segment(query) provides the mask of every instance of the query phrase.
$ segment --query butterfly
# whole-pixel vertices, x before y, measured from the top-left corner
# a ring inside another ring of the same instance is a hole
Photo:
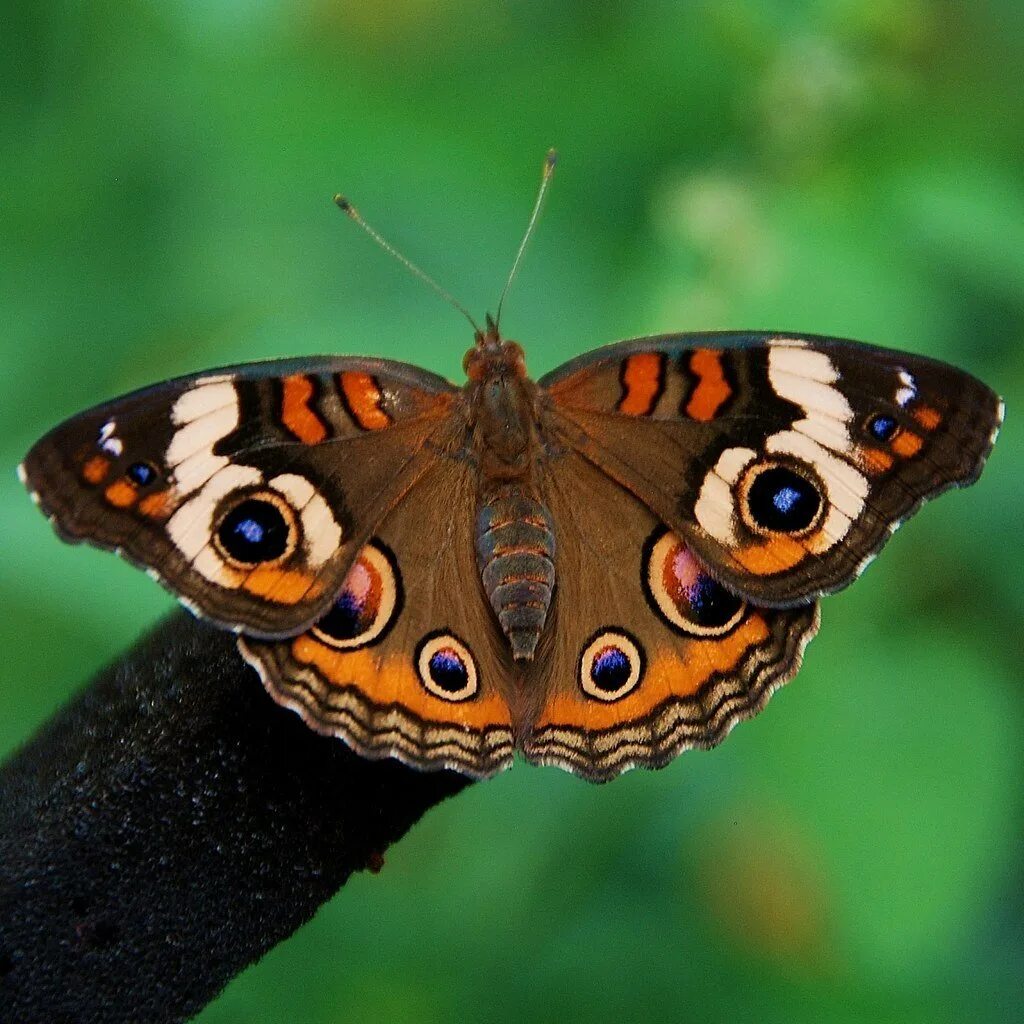
[[[488,319],[465,358],[466,384],[459,386],[415,366],[378,359],[323,357],[236,366],[161,383],[75,416],[42,438],[27,455],[20,476],[63,539],[115,550],[147,570],[195,613],[237,633],[238,648],[276,701],[298,712],[313,730],[341,738],[362,755],[486,777],[510,765],[514,753],[602,782],[633,766],[661,767],[686,748],[714,746],[794,675],[819,622],[818,599],[851,583],[924,499],[977,479],[1002,421],[1002,402],[986,385],[945,363],[849,341],[787,333],[679,334],[631,340],[589,352],[533,382],[521,348]]]
[[[819,623],[818,598],[850,583],[924,499],[977,480],[1002,421],[1003,402],[976,378],[943,363],[849,341],[787,333],[695,333],[635,339],[587,353],[534,382],[527,373],[523,348],[499,330],[502,305],[538,216],[557,158],[551,150],[528,225],[494,317],[479,328],[464,307],[384,240],[340,194],[334,201],[380,245],[464,315],[475,329],[462,386],[404,362],[331,356],[239,365],[157,384],[73,417],[38,441],[19,468],[21,479],[63,539],[111,549],[146,569],[194,613],[238,633],[237,646],[274,700],[368,758],[394,757],[423,770],[448,768],[482,779],[510,766],[516,749],[533,763],[555,765],[599,783],[633,767],[661,768],[684,749],[713,747],[795,674]]]

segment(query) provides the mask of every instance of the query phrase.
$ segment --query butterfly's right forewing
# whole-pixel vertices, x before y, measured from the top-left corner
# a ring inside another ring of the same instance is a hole
[[[992,445],[1003,413],[999,397],[972,376],[938,361],[835,339],[781,334],[777,335],[685,335],[624,342],[581,357],[544,378],[552,434],[628,490],[684,539],[715,575],[739,592],[765,605],[793,606],[851,583],[897,527],[927,499],[948,488],[974,482]]]

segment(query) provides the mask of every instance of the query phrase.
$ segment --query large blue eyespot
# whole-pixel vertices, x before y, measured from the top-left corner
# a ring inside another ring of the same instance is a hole
[[[288,550],[292,529],[278,504],[268,499],[254,497],[243,500],[223,517],[217,531],[217,539],[224,550],[234,561],[248,565],[255,565],[277,560]]]
[[[645,547],[642,582],[645,594],[657,613],[675,630],[691,635],[707,637],[726,635],[744,618],[746,602],[715,579],[706,571],[679,537],[670,531],[659,529],[649,538]]]
[[[816,486],[809,480],[786,466],[776,465],[760,471],[749,486],[746,498],[748,511],[756,525],[767,531],[781,533],[795,533],[804,530],[814,522],[821,507],[821,496]]]
[[[693,621],[700,626],[711,629],[722,627],[731,621],[744,602],[741,598],[727,589],[715,579],[706,574],[701,574],[693,584],[684,592]]]
[[[581,655],[579,669],[579,681],[584,693],[599,700],[607,702],[618,700],[634,690],[640,682],[644,668],[644,658],[638,643],[634,638],[620,630],[610,629],[598,632],[585,647]]]
[[[378,541],[372,541],[360,553],[348,574],[334,603],[326,615],[315,624],[313,631],[318,638],[335,648],[348,649],[365,646],[380,639],[397,617],[401,603],[401,589],[397,567],[392,554]]]

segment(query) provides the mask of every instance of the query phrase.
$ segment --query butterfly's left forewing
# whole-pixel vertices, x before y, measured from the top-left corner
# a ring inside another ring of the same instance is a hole
[[[406,365],[379,360],[315,358],[235,367],[167,382],[81,413],[50,432],[31,449],[21,469],[28,488],[63,537],[119,551],[157,577],[194,610],[223,625],[262,635],[284,635],[302,628],[330,603],[352,560],[376,524],[427,468],[433,457],[427,445],[450,429],[456,389],[442,378]]]

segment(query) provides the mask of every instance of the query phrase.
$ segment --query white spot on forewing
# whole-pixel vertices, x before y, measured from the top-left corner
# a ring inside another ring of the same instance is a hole
[[[805,542],[806,546],[812,553],[820,555],[829,550],[848,533],[852,525],[852,520],[841,511],[835,505],[830,503],[825,516],[818,530],[809,538]]]
[[[27,489],[30,499],[36,507],[41,507],[41,499],[37,491],[31,488],[28,482],[27,472],[23,463],[19,463],[16,469],[17,476],[21,484]]]
[[[722,544],[728,546],[735,546],[738,542],[735,531],[732,490],[731,486],[712,472],[706,476],[694,508],[694,513],[698,523],[704,530]]]
[[[104,423],[100,429],[97,442],[100,449],[116,458],[122,454],[123,450],[123,442],[115,436],[116,430],[116,421],[112,419]]]
[[[722,544],[728,546],[735,546],[738,542],[735,530],[735,506],[732,488],[747,465],[756,458],[756,452],[747,448],[730,448],[722,452],[714,468],[706,474],[694,509],[694,513],[698,523],[706,532]]]
[[[173,475],[174,486],[177,493],[182,496],[190,494],[202,486],[218,472],[230,464],[228,457],[213,455],[208,449],[198,452],[184,460],[175,467]]]
[[[840,390],[827,383],[788,372],[776,371],[773,366],[770,379],[773,389],[778,395],[799,405],[809,414],[816,413],[824,417],[835,419],[847,424],[853,417],[853,412],[847,400]],[[814,354],[808,352],[802,354],[809,355]]]
[[[287,498],[292,507],[298,510],[303,508],[313,497],[317,492],[312,483],[305,477],[295,474],[281,474],[268,481],[269,486],[276,490]]]
[[[795,422],[792,429],[806,435],[822,445],[841,454],[853,454],[854,446],[850,435],[844,426],[836,420],[815,416],[811,416]]]
[[[849,455],[854,448],[848,427],[854,417],[850,404],[839,388],[831,385],[839,379],[839,374],[831,360],[823,353],[812,350],[772,346],[769,356],[769,379],[775,393],[803,409],[806,416],[793,424],[794,430],[839,453]]]
[[[205,380],[183,393],[174,404],[171,414],[172,422],[176,425],[184,425],[212,413],[225,408],[234,408],[237,414],[238,402],[236,389],[228,377],[216,376]]]
[[[212,452],[214,445],[234,430],[239,422],[239,411],[236,405],[217,409],[182,426],[173,436],[165,456],[168,464],[173,467],[198,452]]]
[[[213,547],[208,544],[191,559],[192,566],[206,578],[226,588],[237,589],[244,581],[247,575],[226,564]]]
[[[851,465],[829,452],[805,434],[794,431],[783,431],[769,437],[765,449],[770,453],[784,453],[792,455],[814,468],[821,477],[828,491],[827,500],[852,519],[861,513],[869,489],[867,479]]]
[[[990,435],[990,444],[994,445],[996,441],[1004,419],[1005,411],[1005,403],[1000,398],[996,412],[996,423]]]
[[[301,518],[306,557],[311,568],[316,569],[323,565],[336,554],[342,543],[342,531],[335,519],[327,503],[320,494],[315,494],[301,512]]]
[[[899,379],[902,386],[896,391],[896,402],[903,409],[916,399],[918,392],[917,384],[913,375],[905,370],[899,370]]]
[[[726,449],[721,454],[714,468],[713,472],[729,484],[735,484],[748,464],[755,459],[756,453],[753,449],[740,447]]]
[[[214,474],[198,494],[180,507],[167,522],[166,527],[169,537],[185,558],[191,561],[196,559],[212,538],[214,512],[221,499],[234,490],[259,484],[263,478],[260,472],[252,467],[237,465],[229,465]],[[219,575],[215,577],[203,572],[210,578],[221,583]],[[223,567],[223,563],[218,557],[217,564]],[[204,570],[197,564],[197,569]]]
[[[306,556],[312,568],[318,568],[324,564],[337,552],[342,540],[342,532],[328,504],[309,480],[296,474],[282,474],[268,481],[269,485],[283,495],[294,509],[300,513]]]
[[[828,384],[833,383],[839,379],[839,374],[834,365],[826,354],[807,348],[805,342],[795,339],[779,339],[772,342],[769,351],[769,361],[770,373],[787,373],[805,380],[813,380]]]

